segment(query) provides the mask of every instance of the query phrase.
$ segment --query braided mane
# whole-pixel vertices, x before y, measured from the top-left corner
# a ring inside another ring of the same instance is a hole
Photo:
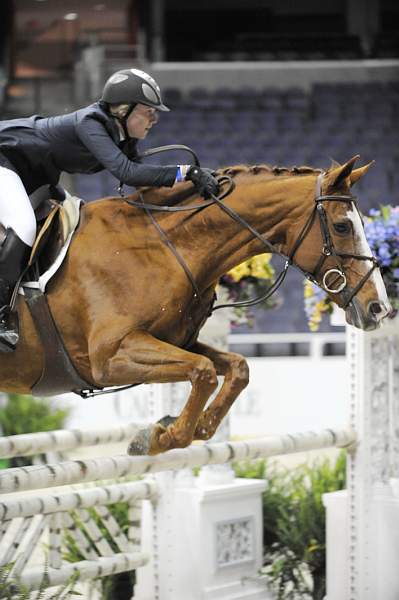
[[[293,167],[289,168],[287,167],[271,166],[266,164],[254,165],[241,164],[222,168],[215,170],[218,176],[228,175],[233,178],[239,175],[246,174],[251,176],[260,174],[267,175],[271,178],[276,176],[281,177],[289,177],[293,176],[319,174],[324,170],[306,166]],[[160,188],[142,187],[140,189],[147,201],[153,202],[170,206],[182,204],[186,201],[191,199],[195,192],[191,184],[187,182],[182,182],[177,184],[172,188]],[[137,192],[129,196],[129,199],[137,200],[138,194]]]
[[[303,165],[298,167],[295,166],[290,168],[286,167],[273,166],[265,164],[257,165],[248,165],[242,164],[231,167],[227,167],[217,170],[218,175],[228,175],[233,177],[237,175],[244,174],[254,175],[261,174],[270,174],[270,176],[287,176],[304,175],[319,174],[324,170]]]

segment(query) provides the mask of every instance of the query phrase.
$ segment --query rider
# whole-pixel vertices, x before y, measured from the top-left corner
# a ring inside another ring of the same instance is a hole
[[[116,71],[106,82],[100,100],[87,107],[68,114],[46,118],[35,115],[29,118],[22,118],[0,122],[0,350],[13,351],[18,340],[17,330],[9,317],[9,304],[12,291],[26,265],[36,234],[36,219],[28,195],[45,184],[56,185],[62,171],[69,173],[93,173],[106,169],[122,183],[133,186],[172,186],[178,181],[191,180],[200,194],[206,197],[219,191],[218,183],[211,170],[189,165],[159,166],[136,163],[138,140],[145,138],[151,127],[157,123],[159,111],[170,111],[162,102],[160,89],[155,80],[146,72],[133,68]]]

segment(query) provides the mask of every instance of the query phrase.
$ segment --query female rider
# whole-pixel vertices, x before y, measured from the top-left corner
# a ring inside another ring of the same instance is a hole
[[[183,179],[192,181],[201,195],[207,197],[218,192],[218,184],[211,171],[188,165],[162,166],[146,165],[135,162],[137,141],[145,138],[151,127],[158,122],[158,111],[170,111],[162,102],[159,86],[149,74],[135,68],[121,70],[113,74],[106,83],[100,100],[89,106],[69,114],[45,118],[35,115],[29,118],[22,118],[0,122],[0,351],[14,351],[18,338],[18,332],[9,316],[9,304],[12,291],[26,265],[36,234],[36,219],[28,195],[45,184],[56,185],[62,171],[69,173],[93,173],[106,169],[123,183],[133,186],[172,186]]]

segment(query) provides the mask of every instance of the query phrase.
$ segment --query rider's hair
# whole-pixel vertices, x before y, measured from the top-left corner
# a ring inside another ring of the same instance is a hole
[[[131,105],[129,104],[110,104],[109,107],[109,111],[111,115],[116,117],[120,119],[123,119],[126,115]]]

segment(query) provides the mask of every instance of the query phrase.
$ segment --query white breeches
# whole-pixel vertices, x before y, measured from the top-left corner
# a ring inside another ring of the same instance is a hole
[[[36,218],[28,196],[20,177],[13,171],[7,168],[0,166],[0,222],[3,226],[12,228],[21,240],[27,245],[32,246],[36,236]]]

